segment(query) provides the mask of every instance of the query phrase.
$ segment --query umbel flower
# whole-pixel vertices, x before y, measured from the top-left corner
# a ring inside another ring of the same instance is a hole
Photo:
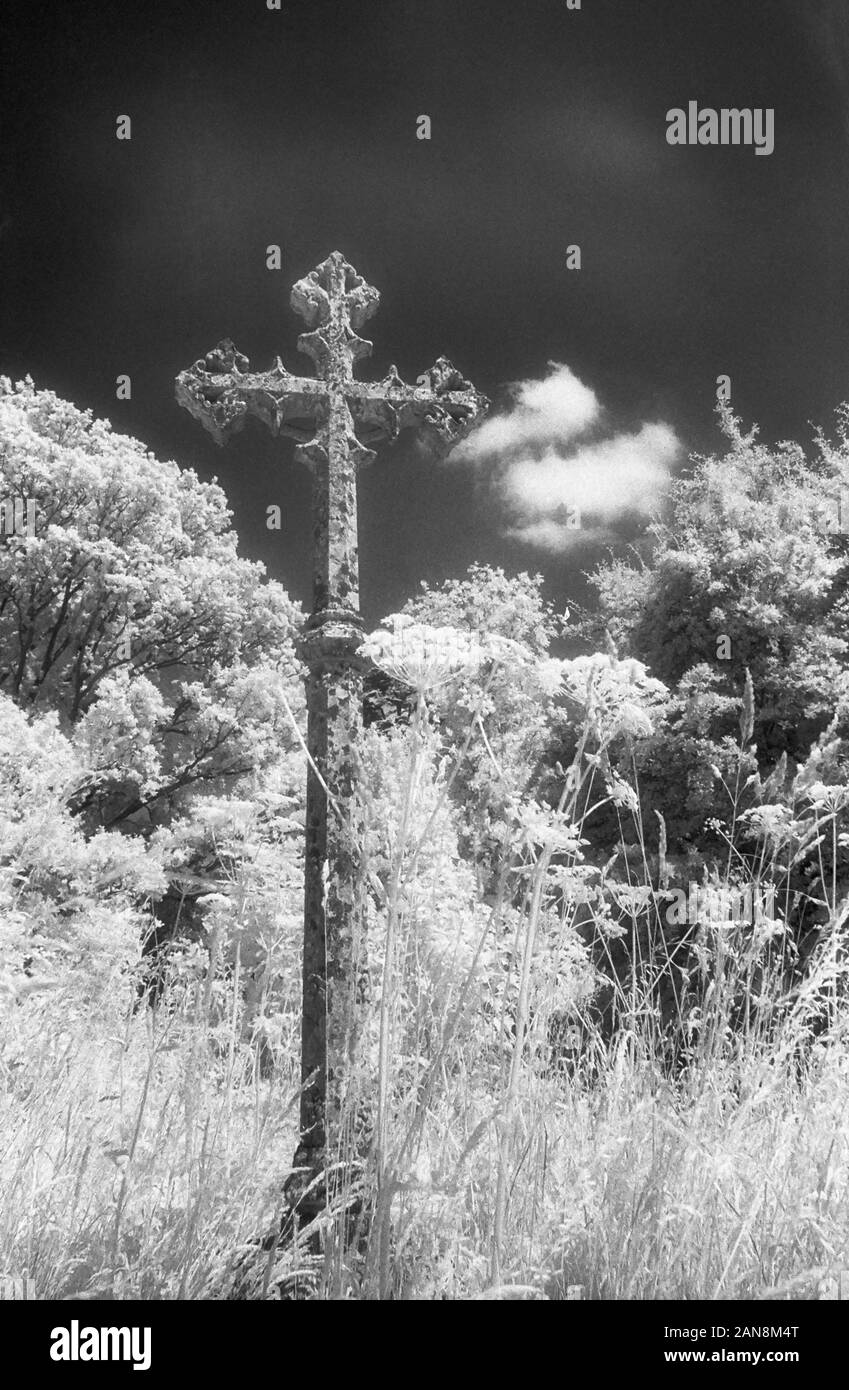
[[[842,785],[830,785],[817,780],[807,788],[806,795],[816,810],[835,814],[849,804],[849,787]]]
[[[654,728],[652,716],[668,696],[668,691],[663,683],[649,676],[644,665],[635,659],[619,660],[609,654],[598,653],[562,662],[563,683],[569,696],[585,710],[586,716],[600,737],[610,738],[623,733],[638,737],[650,735]]]
[[[472,633],[466,633],[450,627],[434,627],[414,622],[403,615],[397,615],[387,620],[387,626],[371,633],[359,649],[359,654],[369,659],[381,670],[394,679],[415,689],[420,695],[476,670],[488,654]]]
[[[581,839],[579,831],[569,820],[564,813],[554,810],[532,799],[518,803],[515,809],[516,818],[521,832],[521,842],[531,848],[542,847],[556,852],[578,854],[580,846],[588,842]]]

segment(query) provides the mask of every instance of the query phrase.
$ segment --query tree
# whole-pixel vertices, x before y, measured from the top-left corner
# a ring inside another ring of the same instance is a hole
[[[599,595],[599,613],[588,630],[607,629],[620,649],[645,662],[659,679],[674,687],[701,666],[715,673],[717,694],[738,697],[749,669],[755,693],[757,743],[762,761],[774,761],[783,750],[800,762],[831,715],[835,687],[849,650],[846,638],[849,543],[833,529],[837,497],[849,482],[849,405],[838,410],[838,441],[833,446],[818,432],[816,457],[810,461],[797,443],[780,443],[774,450],[758,442],[756,427],[746,434],[727,406],[719,407],[720,424],[730,446],[724,454],[695,458],[692,476],[679,480],[672,491],[667,516],[651,529],[652,542],[638,567],[618,559],[600,567],[592,578]]]
[[[278,584],[265,580],[263,566],[240,558],[223,490],[172,464],[159,461],[136,440],[113,433],[110,425],[26,381],[15,384],[0,379],[0,499],[35,500],[35,535],[4,533],[0,541],[0,688],[30,713],[56,709],[63,730],[73,729],[88,771],[74,804],[92,823],[140,828],[169,819],[189,788],[214,786],[219,791],[272,760],[294,741],[287,706],[302,704],[294,641],[302,615]]]
[[[436,589],[422,581],[420,594],[406,603],[402,612],[417,622],[497,635],[524,644],[536,656],[545,657],[553,640],[565,631],[566,618],[557,615],[542,594],[542,574],[529,575],[526,571],[509,578],[501,568],[475,563],[470,566],[465,579],[447,579]]]
[[[655,525],[635,564],[614,558],[591,577],[599,595],[599,611],[584,622],[584,634],[597,642],[606,630],[622,654],[637,657],[672,689],[669,705],[652,738],[641,743],[635,758],[644,827],[653,824],[655,810],[665,815],[669,854],[683,856],[689,877],[729,862],[728,837],[762,820],[768,802],[784,808],[799,831],[788,839],[786,880],[820,909],[834,894],[835,853],[829,843],[803,851],[811,809],[808,787],[825,783],[839,791],[849,780],[849,709],[847,703],[849,588],[849,543],[845,505],[841,531],[835,526],[840,498],[849,483],[849,404],[839,407],[835,443],[816,431],[814,457],[790,441],[770,448],[759,442],[756,427],[745,433],[726,405],[718,409],[727,447],[723,453],[693,459],[693,473],[674,485],[665,517]],[[741,741],[738,721],[743,691],[751,690],[751,727]],[[595,826],[594,837],[603,845],[615,843],[615,826]],[[751,846],[752,863],[763,861],[764,845]]]

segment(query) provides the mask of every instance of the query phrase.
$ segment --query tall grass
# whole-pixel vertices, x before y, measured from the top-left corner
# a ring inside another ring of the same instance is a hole
[[[255,1049],[241,1041],[236,1009],[223,1026],[213,1030],[203,1009],[204,987],[202,980],[166,1008],[134,1010],[136,992],[116,977],[78,1010],[64,990],[28,1000],[4,1019],[0,1113],[0,1262],[8,1273],[28,1271],[41,1298],[69,1297],[170,1299],[215,1296],[216,1280],[232,1254],[272,1221],[279,1202],[279,1174],[290,1162],[296,1127],[295,1018],[273,1079],[262,1078]]]
[[[694,926],[687,1009],[678,1020],[681,1067],[670,1067],[668,1022],[658,1009],[658,988],[671,970],[644,842],[643,880],[619,923],[585,887],[580,850],[602,778],[604,741],[584,729],[555,814],[531,814],[519,794],[494,897],[485,907],[470,898],[470,876],[450,851],[450,774],[433,762],[427,709],[421,698],[408,730],[401,732],[397,779],[381,812],[393,827],[382,901],[372,908],[372,959],[379,1010],[367,1055],[378,1123],[362,1177],[360,1239],[339,1240],[339,1222],[318,1222],[327,1238],[323,1258],[305,1240],[256,1242],[281,1227],[282,1189],[296,1142],[299,1002],[294,992],[279,1000],[274,1069],[268,1076],[244,1026],[238,971],[177,980],[158,1009],[134,1008],[135,993],[118,969],[77,1004],[70,975],[61,990],[13,1002],[4,1015],[0,1061],[0,1268],[30,1273],[41,1297],[201,1298],[300,1296],[399,1299],[565,1298],[576,1285],[588,1299],[814,1298],[822,1278],[849,1266],[849,1063],[844,906],[831,899],[831,923],[803,982],[790,979],[779,925]],[[577,929],[580,922],[603,942],[624,929],[632,931],[631,967],[615,984],[618,1028],[607,1029],[589,1007],[590,966]],[[581,1048],[558,1045],[556,1028],[566,1018]],[[641,913],[650,928],[650,951],[637,952]]]

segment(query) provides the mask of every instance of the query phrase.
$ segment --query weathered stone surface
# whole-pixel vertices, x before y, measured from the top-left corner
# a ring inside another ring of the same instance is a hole
[[[362,716],[362,664],[356,653],[363,636],[359,611],[356,472],[374,457],[372,447],[414,425],[446,451],[477,423],[490,403],[443,357],[412,386],[405,384],[394,366],[380,383],[355,381],[354,364],[372,352],[372,344],[357,332],[377,310],[380,295],[336,251],[292,288],[291,305],[308,326],[297,345],[315,364],[315,377],[291,375],[279,359],[266,373],[251,373],[248,361],[228,338],[176,379],[176,397],[221,444],[253,415],[275,434],[296,439],[296,457],[310,467],[313,476],[314,608],[301,646],[308,669],[308,747],[320,777],[310,768],[307,786],[301,1136],[296,1162],[305,1166],[304,1181],[340,1157],[343,1142],[368,1108],[359,1060],[361,1021],[368,1006],[357,758]],[[322,1197],[320,1186],[302,1208],[315,1209]],[[331,805],[321,782],[330,787]]]

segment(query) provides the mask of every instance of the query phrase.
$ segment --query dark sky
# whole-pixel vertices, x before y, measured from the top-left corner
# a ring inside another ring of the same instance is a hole
[[[391,360],[410,381],[444,353],[497,402],[509,381],[542,377],[550,359],[567,365],[598,393],[617,429],[662,418],[691,449],[711,446],[716,375],[732,376],[735,411],[760,422],[766,439],[802,438],[849,393],[849,26],[846,0],[585,0],[577,13],[562,0],[284,0],[281,13],[256,0],[119,4],[4,6],[0,237],[3,266],[0,372],[33,378],[206,477],[216,474],[230,497],[245,554],[261,559],[297,598],[309,598],[308,475],[291,462],[291,446],[250,427],[222,452],[173,401],[173,377],[226,335],[260,370],[279,352],[291,370],[311,370],[294,345],[301,324],[288,307],[290,285],[337,247],[382,293],[381,309],[366,329],[376,348],[360,374],[382,376]],[[399,606],[421,580],[462,574],[473,559],[544,572],[555,600],[581,593],[580,573],[599,553],[585,546],[555,555],[506,538],[496,497],[470,468],[428,465],[402,440],[361,476],[362,604],[370,621]],[[744,148],[671,148],[666,142],[666,110],[693,100],[707,106],[774,107],[776,149],[768,158]],[[265,507],[283,506],[283,532],[265,530]],[[282,272],[264,265],[269,242],[283,246]],[[118,373],[132,377],[132,401],[114,399]],[[132,141],[115,140],[116,116],[132,116]],[[566,270],[568,244],[582,245],[583,270]],[[433,140],[416,140],[416,117],[431,116]]]

